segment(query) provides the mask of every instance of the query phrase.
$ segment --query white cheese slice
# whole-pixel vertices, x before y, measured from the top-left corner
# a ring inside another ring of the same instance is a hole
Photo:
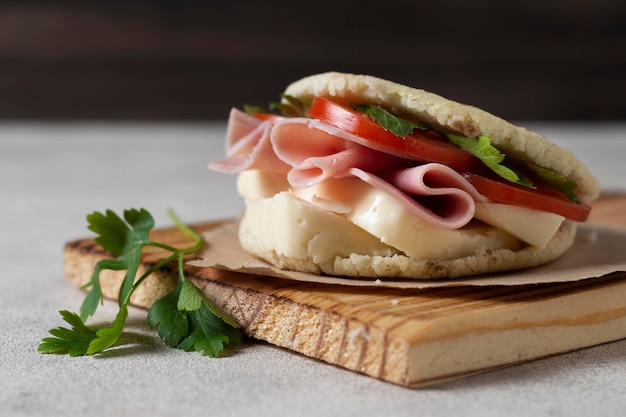
[[[545,247],[560,227],[564,219],[564,217],[557,214],[534,210],[508,204],[488,203],[476,203],[475,218],[506,231],[517,237],[530,245],[541,248]]]
[[[383,192],[356,178],[345,178],[326,181],[310,188],[290,190],[295,195],[323,209],[343,216],[351,222],[377,237],[383,242],[419,259],[449,259],[474,253],[477,248],[491,248],[504,247],[515,249],[519,244],[517,238],[533,246],[544,247],[557,231],[563,221],[563,217],[553,214],[510,205],[493,203],[477,203],[475,217],[496,229],[473,222],[461,229],[447,230],[432,226],[412,214],[403,204],[389,197]],[[262,198],[268,198],[282,191],[290,189],[284,174],[279,174],[255,171],[244,171],[239,175],[238,190],[247,201]],[[428,244],[433,241],[441,242],[436,245]]]
[[[281,192],[269,198],[263,198],[248,202],[240,227],[240,233],[245,233],[245,240],[249,246],[260,248],[271,248],[279,255],[297,259],[311,259],[316,263],[321,263],[332,259],[336,256],[348,257],[353,253],[386,256],[390,256],[394,253],[393,249],[383,243],[378,239],[337,214],[321,209],[308,202],[299,199],[287,192]]]
[[[329,208],[325,201],[353,208],[347,213],[338,213],[351,222],[377,237],[383,242],[402,251],[411,257],[418,259],[429,259],[446,260],[473,255],[481,250],[505,248],[515,250],[520,246],[520,241],[505,231],[477,222],[473,222],[460,229],[445,229],[432,225],[413,214],[405,205],[376,188],[354,177],[330,180],[308,188],[291,190],[295,195],[312,203],[325,210]]]
[[[246,170],[238,174],[237,181],[237,192],[246,200],[253,200],[271,197],[280,192],[289,190],[290,187],[285,174],[268,172],[256,170]]]

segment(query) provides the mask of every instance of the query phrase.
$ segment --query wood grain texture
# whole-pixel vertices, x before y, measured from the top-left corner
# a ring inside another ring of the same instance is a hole
[[[404,386],[417,387],[615,340],[626,338],[626,274],[620,273],[589,281],[516,287],[451,287],[422,290],[378,288],[359,288],[308,283],[188,266],[185,271],[194,283],[239,321],[246,335],[357,372]],[[96,262],[107,255],[91,238],[66,243],[63,267],[67,278],[77,286],[87,282]],[[150,277],[135,293],[131,303],[146,308],[174,287],[176,278],[174,270],[170,269]],[[593,221],[626,225],[626,196],[614,196],[598,201]],[[104,295],[115,300],[123,274],[107,271],[101,277]],[[188,239],[173,228],[154,230],[154,239],[173,245],[186,245]],[[146,251],[145,269],[162,255],[157,251]],[[218,223],[194,225],[198,231],[208,230]]]

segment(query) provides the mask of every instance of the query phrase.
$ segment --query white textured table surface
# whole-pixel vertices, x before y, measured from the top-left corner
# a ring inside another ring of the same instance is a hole
[[[49,329],[63,324],[57,310],[77,311],[84,295],[65,281],[60,268],[63,243],[72,238],[87,236],[85,215],[95,210],[145,207],[154,215],[158,226],[170,225],[166,212],[171,207],[187,222],[226,218],[238,213],[243,206],[234,189],[235,177],[208,172],[206,162],[222,156],[224,124],[93,124],[3,124],[0,133],[0,416],[191,416],[195,415],[384,416],[623,416],[626,411],[626,341],[619,341],[418,390],[406,389],[322,363],[261,342],[248,342],[230,357],[215,359],[164,347],[145,322],[145,311],[133,308],[124,338],[132,344],[99,357],[74,357],[38,354],[36,346]],[[626,191],[626,123],[587,125],[545,124],[528,124],[576,153],[595,172],[605,189]],[[108,301],[96,314],[96,319],[110,319],[116,307]]]

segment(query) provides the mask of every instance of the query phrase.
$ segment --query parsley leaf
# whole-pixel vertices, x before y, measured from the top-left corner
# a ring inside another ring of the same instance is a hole
[[[292,117],[306,117],[310,103],[300,98],[291,95],[283,94],[282,93],[281,98],[284,99],[280,102],[274,102],[270,103],[270,110],[278,111],[285,116]]]
[[[282,94],[281,96],[282,100],[278,102],[269,102],[269,111],[260,106],[245,104],[243,105],[243,109],[247,114],[268,113],[274,112],[287,117],[307,117],[307,113],[310,106],[310,99],[309,101],[290,95]]]
[[[150,240],[148,236],[149,231],[154,227],[154,221],[150,213],[143,209],[139,210],[131,209],[124,212],[126,223],[113,211],[107,209],[106,214],[95,212],[87,216],[88,229],[98,234],[95,240],[101,247],[119,258],[113,259],[106,259],[97,263],[90,280],[83,288],[92,287],[80,308],[80,315],[83,322],[95,313],[98,305],[103,299],[99,281],[100,272],[105,269],[114,270],[127,270],[120,291],[119,303],[121,307],[130,296],[141,259],[141,250]]]
[[[181,349],[188,351],[195,350],[205,355],[216,356],[223,350],[225,344],[232,344],[237,345],[241,343],[241,334],[232,327],[226,331],[220,331],[222,327],[218,317],[212,313],[204,302],[199,309],[187,313],[190,326],[190,334],[177,346]]]
[[[180,343],[189,333],[189,323],[186,311],[177,309],[177,306],[182,285],[179,283],[172,291],[154,303],[149,310],[147,317],[148,322],[151,328],[158,328],[158,334],[169,347],[177,347]]]
[[[91,341],[87,350],[86,354],[90,355],[101,352],[115,345],[122,334],[126,319],[128,315],[128,304],[122,305],[110,327],[101,327],[96,333],[97,337]]]
[[[150,327],[158,329],[159,335],[169,347],[176,347],[188,351],[194,349],[206,355],[217,356],[223,349],[224,342],[238,345],[241,341],[241,334],[236,330],[238,326],[234,319],[225,314],[195,286],[183,277],[173,291],[153,304],[148,313],[148,320]],[[225,322],[230,328],[223,326]]]
[[[38,347],[38,351],[46,353],[67,354],[71,356],[82,356],[86,354],[90,344],[97,336],[95,330],[86,326],[78,315],[63,309],[60,313],[64,320],[73,327],[70,329],[61,327],[48,331],[53,337],[44,338]]]
[[[168,346],[177,347],[188,350],[192,347],[206,354],[217,356],[227,344],[240,344],[241,336],[236,320],[224,312],[185,277],[183,266],[185,256],[199,251],[203,245],[202,237],[182,222],[173,212],[169,213],[178,229],[193,239],[194,245],[181,249],[150,240],[149,234],[154,226],[154,220],[148,211],[132,209],[124,211],[124,220],[108,209],[105,214],[97,212],[87,216],[88,228],[98,234],[95,241],[117,258],[100,260],[96,265],[90,280],[83,288],[91,287],[82,304],[79,315],[61,310],[61,316],[72,328],[59,328],[50,330],[51,337],[43,338],[37,350],[46,353],[66,353],[72,356],[97,354],[116,345],[123,331],[132,293],[151,274],[173,261],[177,261],[179,281],[175,289],[153,304],[148,314],[148,321],[151,327],[158,327],[158,333]],[[126,271],[118,296],[119,310],[111,325],[97,329],[89,328],[85,323],[88,317],[92,316],[103,299],[100,283],[100,273],[104,270]],[[154,246],[168,251],[172,254],[155,264],[142,275],[137,277],[142,255],[142,249],[146,246]]]
[[[573,202],[579,204],[580,201],[575,193],[575,191],[578,186],[576,182],[569,179],[548,169],[539,166],[534,164],[528,164],[531,170],[536,174],[544,181],[556,189]]]
[[[260,106],[247,104],[244,104],[243,107],[244,112],[248,114],[253,115],[259,113],[265,113],[268,111],[267,110]]]
[[[378,106],[372,105],[352,104],[352,108],[365,114],[378,123],[382,127],[397,136],[404,138],[408,135],[415,129],[423,130],[427,129],[426,125],[421,123],[417,124],[398,117]]]
[[[474,138],[472,138],[446,133],[446,136],[451,142],[480,159],[486,166],[501,177],[511,182],[526,186],[530,188],[534,188],[531,182],[524,176],[512,168],[503,164],[505,160],[505,155],[492,145],[490,138],[484,135],[480,135]]]

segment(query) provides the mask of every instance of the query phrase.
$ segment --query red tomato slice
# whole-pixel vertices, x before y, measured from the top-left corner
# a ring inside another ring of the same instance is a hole
[[[388,150],[395,154],[399,153],[408,157],[425,162],[434,162],[444,164],[458,170],[469,171],[477,168],[482,165],[478,159],[469,153],[450,143],[439,133],[432,131],[415,131],[404,138],[400,137],[385,129],[367,115],[327,99],[315,96],[308,111],[311,117],[319,119],[345,131],[360,137],[376,145],[376,149]]]
[[[524,207],[558,214],[572,220],[580,222],[586,221],[591,210],[591,206],[584,204],[578,204],[573,202],[554,189],[545,187],[534,189],[507,183],[485,177],[477,174],[465,172],[463,175],[481,194],[491,200],[498,202],[516,205]]]
[[[386,130],[368,116],[357,111],[322,97],[314,97],[309,111],[309,115],[362,138],[375,144],[377,148],[403,154],[424,162],[438,162],[463,172],[468,181],[483,195],[490,200],[558,214],[575,221],[583,222],[587,220],[591,207],[587,205],[574,203],[557,191],[548,187],[533,189],[489,178],[469,171],[477,172],[484,167],[478,159],[469,153],[448,142],[443,136],[433,131],[414,131],[404,139]]]
[[[277,114],[269,113],[254,113],[250,115],[257,119],[263,121],[268,121],[276,122],[286,118]]]

